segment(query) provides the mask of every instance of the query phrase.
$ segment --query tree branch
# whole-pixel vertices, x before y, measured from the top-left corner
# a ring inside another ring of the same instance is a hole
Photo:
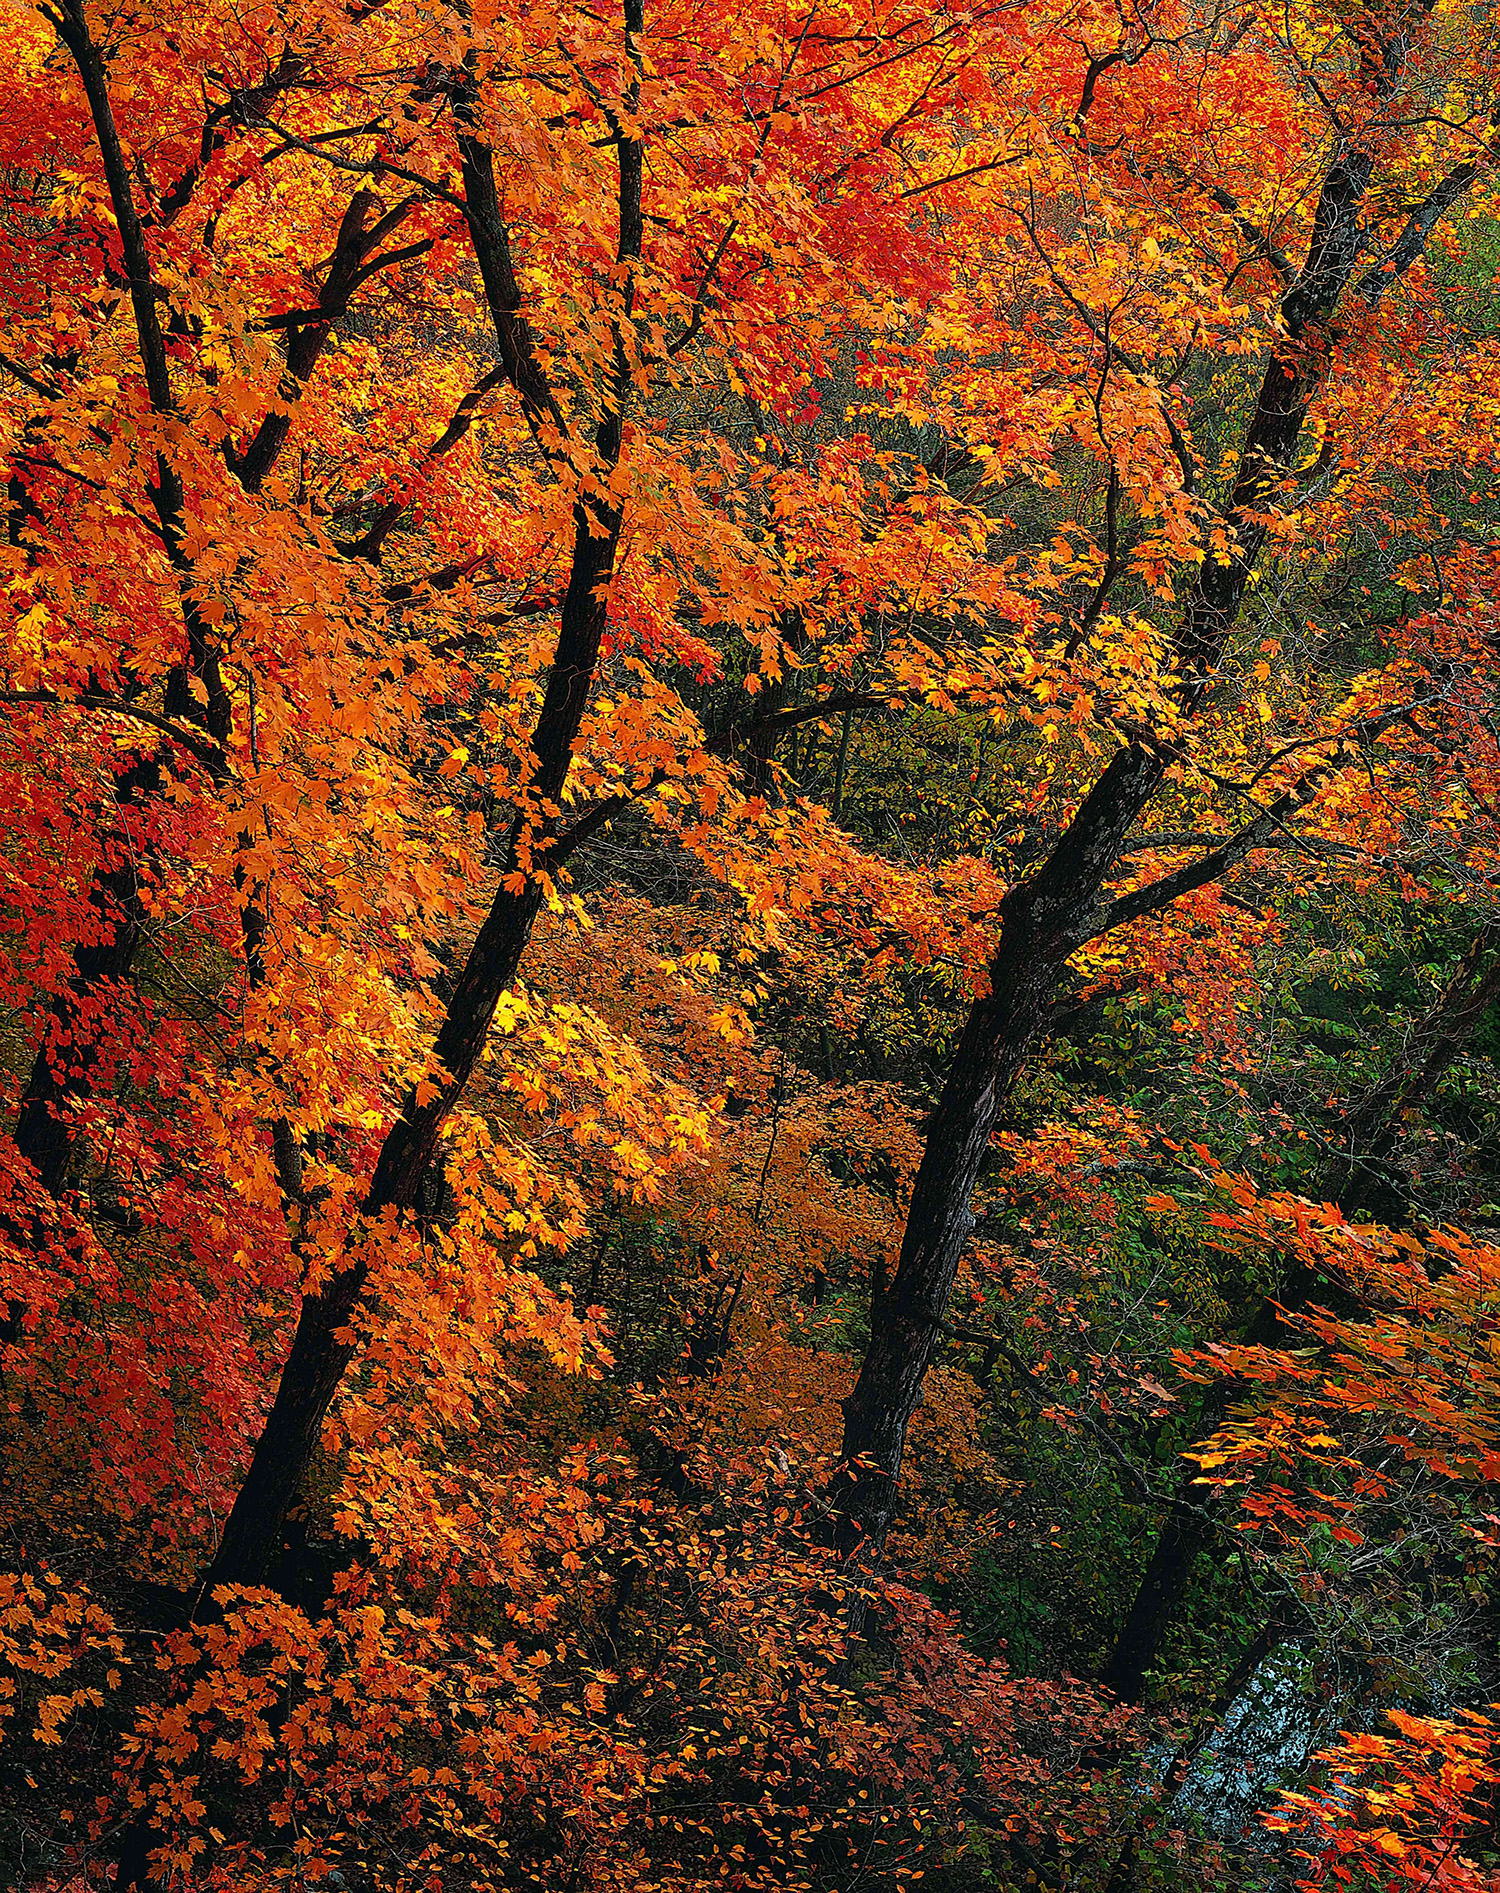
[[[859,692],[844,692],[766,717],[726,727],[704,741],[703,752],[725,758],[739,742],[773,731],[778,731],[858,708],[882,707],[896,699]],[[588,840],[629,805],[654,792],[668,779],[668,771],[659,768],[639,787],[606,797],[585,813],[548,848],[545,859],[549,871],[557,869]]]
[[[420,200],[409,196],[366,228],[366,217],[381,204],[374,192],[360,188],[346,207],[318,296],[317,308],[265,319],[264,328],[286,327],[289,331],[285,345],[286,368],[278,391],[284,410],[296,405],[314,370],[336,320],[344,314],[355,291],[377,270],[424,253],[431,245],[430,239],[365,260],[395,231]],[[226,441],[226,460],[247,492],[257,492],[276,463],[291,431],[291,413],[273,410],[264,416],[244,454],[236,454]]]
[[[0,693],[0,703],[8,705],[33,705],[64,709],[73,708],[94,710],[127,717],[159,731],[199,762],[217,785],[229,780],[232,773],[229,762],[222,748],[202,731],[151,711],[122,698],[95,692],[83,692],[76,696],[63,696],[55,692],[39,690]]]
[[[503,365],[486,375],[463,397],[444,431],[422,457],[412,475],[407,478],[405,494],[384,503],[360,540],[339,546],[345,556],[379,564],[384,541],[410,503],[410,493],[414,482],[466,435],[485,396],[509,378]],[[368,502],[356,502],[334,509],[335,518],[363,509]]]
[[[1357,292],[1372,308],[1387,288],[1421,256],[1433,228],[1476,181],[1489,154],[1487,149],[1483,157],[1468,161],[1451,170],[1412,213],[1395,245],[1383,261],[1365,273],[1357,285]]]
[[[1342,741],[1331,756],[1316,764],[1241,829],[1206,856],[1110,903],[1086,936],[1086,940],[1097,939],[1116,928],[1169,906],[1184,895],[1216,880],[1266,841],[1273,830],[1284,828],[1288,819],[1309,802],[1322,782],[1353,759],[1353,747]]]

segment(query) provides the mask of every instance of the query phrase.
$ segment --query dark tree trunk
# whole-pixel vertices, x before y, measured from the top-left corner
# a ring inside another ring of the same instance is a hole
[[[1338,1155],[1325,1166],[1317,1194],[1351,1217],[1365,1198],[1378,1165],[1392,1150],[1404,1109],[1426,1099],[1500,996],[1500,953],[1484,962],[1500,941],[1500,925],[1482,929],[1442,993],[1412,1029],[1403,1051],[1384,1080],[1350,1105],[1343,1116]],[[1190,1593],[1196,1562],[1215,1538],[1213,1506],[1205,1495],[1190,1513],[1195,1472],[1190,1466],[1179,1475],[1174,1506],[1159,1534],[1133,1600],[1099,1680],[1124,1699],[1137,1702]],[[1263,1303],[1240,1339],[1247,1345],[1274,1346],[1281,1331],[1281,1309],[1295,1311],[1312,1299],[1317,1279],[1311,1270],[1296,1269],[1276,1297]],[[1225,1413],[1235,1383],[1224,1380],[1207,1389],[1198,1424],[1200,1433],[1211,1432]]]
[[[1062,959],[1087,924],[1126,835],[1160,782],[1164,765],[1156,754],[1135,746],[1121,750],[1093,787],[1043,870],[1003,902],[1000,943],[988,969],[992,992],[972,1006],[928,1129],[895,1275],[872,1311],[871,1337],[855,1387],[846,1401],[839,1499],[841,1549],[864,1560],[878,1557],[890,1523],[907,1427],[936,1347],[957,1267],[972,1227],[971,1204],[997,1115],[1050,1005]]]
[[[262,1583],[278,1549],[283,1520],[312,1459],[325,1415],[355,1353],[352,1325],[366,1284],[368,1263],[358,1259],[334,1274],[322,1292],[305,1298],[272,1408],[200,1591],[200,1613],[210,1612],[215,1587]],[[361,1213],[373,1223],[388,1209],[402,1214],[415,1208],[441,1130],[479,1060],[499,997],[513,982],[542,899],[541,887],[530,874],[519,894],[507,890],[505,880],[523,870],[521,843],[540,852],[539,828],[518,819],[510,839],[500,889],[468,957],[432,1050],[447,1079],[424,1105],[410,1091],[382,1146]],[[567,774],[607,615],[600,591],[612,568],[621,519],[614,513],[601,536],[581,503],[575,514],[574,559],[557,652],[533,740],[536,767],[531,786],[539,798],[555,804]],[[619,422],[615,419],[602,446],[618,453]]]
[[[999,941],[988,971],[990,993],[972,1007],[928,1131],[895,1277],[871,1317],[871,1337],[854,1390],[847,1400],[837,1489],[840,1551],[865,1567],[878,1560],[891,1521],[906,1432],[940,1334],[959,1260],[971,1226],[971,1204],[995,1121],[1052,1003],[1064,962],[1098,922],[1104,885],[1117,867],[1126,835],[1150,804],[1166,772],[1160,749],[1135,743],[1119,751],[1093,786],[1042,868],[1003,901]],[[1359,215],[1372,171],[1368,154],[1345,142],[1323,180],[1304,266],[1281,304],[1285,344],[1268,364],[1242,447],[1226,521],[1232,538],[1227,551],[1205,558],[1178,633],[1181,708],[1189,715],[1201,706],[1212,684],[1268,528],[1266,518],[1276,495],[1293,477],[1297,440],[1325,371],[1326,325],[1360,255]],[[856,1601],[849,1616],[856,1627],[863,1611]]]
[[[1285,1621],[1273,1617],[1247,1646],[1222,1684],[1212,1706],[1182,1743],[1122,1844],[1104,1893],[1124,1893],[1138,1883],[1143,1837],[1159,1826],[1186,1782],[1196,1761],[1220,1728],[1237,1699],[1268,1656],[1286,1642],[1289,1633]]]
[[[307,319],[288,326],[285,343],[285,369],[278,392],[279,406],[264,416],[242,454],[226,447],[229,465],[246,492],[258,492],[277,463],[291,431],[294,408],[337,322],[361,283],[380,265],[368,260],[403,220],[410,206],[404,204],[367,225],[367,219],[382,208],[378,196],[363,188],[353,195],[343,217],[332,254],[318,290],[316,310],[307,311]],[[415,256],[430,245],[409,245],[399,257]]]
[[[114,1011],[115,988],[128,978],[141,936],[142,919],[137,854],[128,835],[118,833],[116,858],[97,869],[88,892],[93,938],[75,946],[73,974],[55,998],[30,1072],[13,1135],[18,1150],[34,1166],[46,1192],[56,1197],[66,1185],[72,1148],[71,1118],[78,1102],[90,1095],[99,1055],[100,1013]],[[162,795],[165,777],[160,754],[140,757],[114,779],[115,798],[121,817]]]
[[[151,859],[151,848],[128,832],[128,815],[164,795],[170,771],[165,751],[130,762],[114,779],[114,797],[123,821],[90,888],[91,938],[74,950],[74,972],[53,1002],[21,1104],[14,1135],[18,1150],[33,1164],[44,1187],[54,1196],[66,1185],[72,1150],[71,1116],[78,1102],[87,1097],[98,1061],[99,1015],[113,1010],[116,990],[129,975],[141,937],[143,911],[139,861]],[[79,0],[66,0],[56,21],[59,34],[75,62],[88,100],[128,273],[138,343],[152,410],[163,417],[176,411],[144,231],[134,203],[129,167],[114,123],[104,60],[93,40]],[[167,675],[164,707],[168,715],[201,724],[221,749],[231,730],[232,714],[212,638],[193,595],[191,566],[182,547],[184,489],[175,468],[161,456],[148,495],[160,525],[163,546],[179,588],[189,659]],[[7,1308],[4,1329],[15,1327],[20,1310]],[[202,687],[201,707],[189,684],[189,675]]]
[[[117,862],[101,869],[90,890],[94,937],[74,949],[75,972],[54,1001],[21,1105],[14,1140],[54,1197],[68,1181],[72,1109],[90,1093],[101,1013],[113,1011],[119,985],[128,977],[142,935],[138,861],[151,855],[121,831]],[[87,95],[128,270],[139,346],[152,408],[161,416],[177,411],[154,294],[152,267],[109,97],[107,69],[77,0],[66,0],[58,29],[79,70]],[[166,680],[164,706],[167,715],[200,724],[222,749],[231,734],[232,712],[211,630],[196,607],[192,565],[183,548],[183,486],[175,469],[162,457],[149,495],[180,595],[189,657]],[[380,200],[361,189],[348,206],[310,319],[289,329],[281,402],[296,400],[355,289],[380,264],[367,261],[409,212],[407,204],[367,225]],[[291,427],[286,407],[265,416],[242,457],[229,452],[230,465],[247,492],[256,492],[277,462]],[[115,801],[123,815],[163,796],[171,770],[164,752],[133,762],[115,778]],[[253,984],[265,925],[252,890],[246,906],[246,952]],[[285,60],[267,87],[273,93],[294,76]],[[20,519],[35,514],[22,489]],[[8,1310],[4,1327],[13,1327],[18,1311]],[[189,677],[201,686],[203,702],[194,694]],[[190,192],[197,172],[182,181]]]
[[[1173,1508],[1160,1531],[1126,1617],[1098,1680],[1122,1700],[1139,1701],[1148,1675],[1177,1616],[1199,1554],[1205,1549],[1212,1535],[1197,1516]],[[1179,1477],[1176,1498],[1191,1503],[1193,1469]]]
[[[606,621],[606,593],[624,516],[612,501],[580,498],[574,508],[572,561],[555,654],[531,744],[533,771],[527,786],[537,812],[518,815],[511,832],[499,890],[464,966],[432,1051],[443,1081],[425,1104],[410,1090],[383,1144],[360,1213],[372,1225],[390,1210],[402,1217],[416,1206],[441,1130],[478,1063],[500,995],[512,984],[543,897],[533,864],[544,857],[551,824],[545,811],[559,804],[591,687]],[[284,1520],[314,1454],[324,1418],[355,1353],[353,1327],[370,1266],[357,1251],[318,1294],[305,1297],[271,1410],[213,1558],[200,1583],[195,1615],[212,1616],[216,1587],[263,1583],[279,1548]],[[458,137],[473,238],[508,372],[533,423],[559,411],[539,368],[511,263],[508,234],[499,213],[491,153],[472,129]],[[595,473],[600,490],[619,461],[630,374],[624,335],[617,330],[614,373],[593,441]],[[619,259],[625,264],[641,252],[643,155],[641,143],[623,136],[619,141]],[[626,52],[633,64],[639,61],[642,0],[626,0]],[[470,106],[459,101],[460,125],[471,126]],[[518,874],[525,882],[518,893],[506,885]]]

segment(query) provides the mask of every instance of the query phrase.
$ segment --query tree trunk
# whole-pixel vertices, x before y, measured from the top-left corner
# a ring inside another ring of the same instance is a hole
[[[836,1535],[842,1553],[866,1568],[878,1560],[892,1516],[906,1432],[938,1341],[959,1260],[972,1224],[970,1206],[996,1118],[1051,1003],[1065,959],[1088,935],[1127,833],[1151,803],[1166,770],[1156,746],[1135,742],[1117,753],[1086,797],[1042,868],[1002,903],[1000,938],[988,970],[990,993],[973,1005],[929,1129],[894,1280],[871,1316],[871,1336],[855,1388],[848,1398],[835,1499],[841,1511]],[[1266,534],[1273,497],[1293,478],[1296,443],[1326,369],[1325,326],[1360,256],[1359,214],[1371,176],[1370,155],[1344,140],[1322,182],[1304,266],[1280,305],[1285,342],[1266,367],[1225,517],[1231,544],[1205,558],[1178,631],[1181,710],[1191,716],[1207,696]],[[855,1628],[864,1614],[856,1600],[849,1617]]]
[[[21,1104],[13,1138],[50,1195],[57,1196],[67,1181],[72,1144],[69,1119],[77,1103],[88,1095],[98,1058],[99,1013],[111,1009],[117,986],[128,976],[140,940],[143,915],[137,859],[152,854],[121,830],[114,862],[100,867],[89,890],[94,936],[74,947],[74,974],[54,1000]],[[129,165],[116,129],[103,56],[94,42],[79,0],[66,0],[55,23],[84,84],[131,286],[130,297],[144,375],[152,409],[159,417],[177,413],[156,302],[150,256],[133,195]],[[188,649],[187,662],[167,674],[164,707],[167,715],[201,725],[222,749],[232,729],[232,711],[211,632],[192,593],[192,566],[183,548],[183,485],[175,468],[161,455],[149,494],[170,568],[177,579]],[[163,797],[171,770],[165,750],[133,761],[115,776],[114,798],[122,815]],[[7,1309],[3,1332],[17,1326],[20,1310]],[[284,431],[260,468],[264,472],[273,461]],[[190,675],[202,689],[202,706],[189,685]]]
[[[136,850],[127,835],[119,833],[115,861],[100,864],[89,887],[89,907],[94,936],[74,948],[74,972],[54,1000],[21,1102],[13,1137],[19,1152],[33,1165],[46,1192],[59,1196],[67,1180],[72,1144],[70,1120],[75,1105],[90,1094],[101,1035],[99,1014],[114,1009],[115,988],[128,977],[141,936],[142,911]],[[162,795],[166,777],[160,753],[138,758],[114,779],[115,800],[121,816]]]
[[[957,1268],[973,1224],[970,1206],[996,1119],[1052,998],[1062,960],[1091,913],[1126,835],[1161,780],[1161,758],[1137,745],[1122,749],[1093,787],[1043,870],[1003,902],[1000,943],[989,967],[990,994],[972,1005],[928,1129],[895,1275],[872,1313],[871,1337],[855,1387],[846,1401],[838,1494],[841,1550],[866,1562],[879,1556],[892,1514],[906,1431],[936,1346]]]
[[[283,1520],[312,1459],[326,1413],[355,1352],[352,1324],[368,1278],[368,1261],[359,1258],[335,1274],[318,1294],[305,1297],[271,1410],[213,1559],[199,1586],[199,1614],[211,1614],[213,1589],[220,1586],[262,1583],[278,1548]],[[542,834],[522,816],[512,829],[499,890],[466,962],[432,1051],[446,1077],[431,1100],[419,1105],[414,1088],[384,1140],[360,1214],[373,1224],[389,1209],[404,1214],[415,1206],[442,1127],[479,1060],[500,995],[512,984],[543,897],[540,885],[530,872],[520,893],[509,892],[505,881],[524,871],[522,849],[541,853]],[[601,536],[582,502],[575,510],[574,558],[557,651],[532,743],[536,767],[530,788],[543,801],[555,804],[566,779],[607,616],[600,589],[610,576],[621,519],[613,512]],[[619,419],[614,419],[603,446],[618,455]]]
[[[479,1060],[500,995],[512,984],[543,897],[536,870],[567,777],[598,659],[623,512],[613,499],[580,497],[574,506],[572,559],[555,654],[531,743],[533,770],[526,787],[540,813],[521,812],[512,827],[499,889],[465,964],[432,1050],[443,1075],[433,1096],[421,1104],[413,1087],[383,1143],[361,1210],[362,1220],[376,1224],[388,1210],[402,1216],[415,1207],[440,1133]],[[217,1587],[262,1583],[278,1548],[285,1516],[312,1459],[328,1409],[355,1353],[353,1322],[367,1283],[369,1261],[357,1252],[318,1294],[305,1296],[273,1405],[215,1553],[199,1584],[195,1616],[212,1616]],[[472,234],[508,370],[530,418],[559,411],[540,371],[524,317],[495,188],[492,154],[471,127],[458,135]],[[595,493],[605,493],[621,453],[630,371],[624,336],[617,326],[612,384],[593,438]],[[643,154],[641,143],[624,136],[619,141],[619,261],[628,265],[641,253]],[[639,71],[642,0],[625,0],[625,55]],[[455,108],[461,126],[473,127],[472,108],[464,100]]]
[[[1159,1784],[1152,1792],[1120,1848],[1104,1893],[1125,1893],[1139,1882],[1142,1838],[1161,1825],[1201,1754],[1216,1734],[1239,1696],[1268,1656],[1286,1642],[1289,1632],[1285,1622],[1274,1618],[1263,1627],[1242,1654],[1220,1688],[1212,1707],[1180,1744]]]
[[[1352,1217],[1370,1187],[1374,1167],[1393,1148],[1402,1112],[1413,1102],[1425,1100],[1500,996],[1500,953],[1484,964],[1485,957],[1500,941],[1500,925],[1489,923],[1481,930],[1438,999],[1415,1025],[1386,1078],[1347,1108],[1338,1154],[1324,1169],[1318,1194]],[[1113,1649],[1098,1679],[1124,1700],[1138,1701],[1170,1631],[1182,1613],[1199,1555],[1208,1548],[1215,1534],[1206,1504],[1193,1514],[1174,1507],[1163,1525]],[[1299,1267],[1284,1285],[1277,1300],[1264,1301],[1241,1338],[1248,1345],[1273,1346],[1279,1337],[1282,1307],[1294,1311],[1308,1302],[1317,1283],[1313,1271]],[[1221,1380],[1207,1390],[1199,1419],[1199,1432],[1212,1431],[1225,1411],[1235,1383]],[[1189,1466],[1179,1477],[1176,1498],[1190,1502],[1196,1471]]]

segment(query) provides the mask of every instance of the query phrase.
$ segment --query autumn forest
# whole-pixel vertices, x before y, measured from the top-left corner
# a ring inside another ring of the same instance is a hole
[[[0,748],[0,1888],[46,1893],[1266,1893],[1500,1889],[1500,18],[1482,0],[5,0],[0,16],[0,419],[5,470]]]

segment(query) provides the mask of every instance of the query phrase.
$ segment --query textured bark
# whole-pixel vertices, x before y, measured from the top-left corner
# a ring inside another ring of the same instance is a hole
[[[344,213],[332,255],[318,291],[317,307],[288,325],[285,346],[285,369],[278,392],[282,407],[264,416],[242,455],[226,449],[230,466],[246,492],[258,492],[279,459],[292,426],[292,409],[312,374],[337,320],[346,312],[351,298],[365,279],[386,264],[421,254],[430,244],[417,244],[385,257],[369,258],[408,215],[409,203],[367,222],[383,206],[373,191],[357,190]]]
[[[305,1296],[272,1406],[215,1554],[198,1583],[191,1615],[199,1622],[216,1614],[215,1588],[265,1583],[281,1545],[287,1514],[314,1455],[324,1419],[355,1353],[352,1327],[366,1286],[369,1263],[357,1255],[316,1294]],[[550,824],[522,814],[511,831],[499,890],[462,971],[433,1048],[446,1079],[434,1098],[420,1105],[413,1088],[383,1144],[361,1211],[366,1219],[409,1212],[418,1202],[440,1131],[477,1063],[500,995],[512,982],[542,899],[541,889],[529,874],[519,894],[504,885],[522,866],[523,847],[533,858],[545,851]],[[531,791],[542,809],[556,804],[568,774],[606,623],[606,587],[612,572],[624,515],[611,500],[580,498],[574,509],[572,566],[561,612],[558,643],[532,741]],[[472,99],[455,101],[469,224],[508,377],[521,397],[522,410],[544,444],[567,445],[560,409],[546,382],[525,320],[495,186],[492,155],[479,137]],[[614,373],[593,441],[597,487],[604,489],[621,453],[629,368],[623,335],[617,331]],[[643,152],[638,142],[619,139],[619,261],[639,259],[642,241]],[[115,1880],[117,1893],[129,1893],[147,1882],[152,1831],[147,1817],[137,1816],[122,1833]],[[625,0],[626,53],[639,72],[643,0]]]
[[[54,1196],[66,1185],[72,1150],[70,1119],[77,1103],[88,1096],[98,1060],[96,1014],[109,1009],[117,986],[128,977],[139,944],[144,913],[141,868],[152,857],[149,845],[129,832],[129,814],[163,795],[170,772],[167,751],[126,763],[114,779],[114,798],[122,823],[90,888],[91,937],[74,948],[74,972],[53,1002],[23,1097],[14,1135],[18,1150],[33,1163],[45,1188]],[[79,72],[90,108],[120,238],[146,384],[154,413],[165,416],[176,411],[143,228],[135,207],[128,164],[115,127],[103,58],[91,38],[80,0],[67,0],[53,21]],[[191,570],[182,548],[184,494],[179,476],[165,457],[159,457],[149,495],[170,565],[179,584],[189,661],[168,676],[164,707],[168,716],[201,724],[220,746],[229,733],[232,715],[209,632],[191,593]],[[188,684],[189,672],[201,686],[205,703],[200,704]],[[5,1326],[14,1326],[18,1311],[10,1309]]]
[[[283,1520],[314,1453],[325,1415],[354,1355],[351,1325],[365,1288],[368,1264],[360,1260],[336,1273],[320,1293],[306,1297],[269,1417],[201,1588],[205,1607],[216,1585],[260,1583],[276,1554]],[[543,897],[537,881],[529,876],[519,894],[505,888],[504,879],[521,871],[519,843],[541,838],[520,821],[512,832],[499,891],[469,955],[432,1050],[447,1079],[425,1105],[411,1091],[383,1143],[361,1213],[373,1221],[389,1209],[404,1214],[416,1205],[441,1130],[479,1060],[500,995],[512,984]],[[604,536],[591,532],[584,507],[577,509],[573,566],[556,657],[533,739],[535,792],[554,803],[566,778],[607,615],[599,589],[611,571],[621,521],[615,513]],[[618,420],[612,429],[617,454]]]
[[[971,1203],[998,1113],[1051,1003],[1061,963],[1087,927],[1126,836],[1162,778],[1161,757],[1137,745],[1121,750],[1093,787],[1042,871],[1005,898],[1000,941],[989,968],[991,993],[972,1005],[927,1134],[896,1272],[872,1313],[871,1337],[855,1387],[847,1399],[838,1494],[841,1550],[866,1562],[879,1556],[891,1520],[906,1431],[936,1346],[957,1268],[972,1227]]]
[[[142,933],[138,856],[122,834],[120,858],[94,873],[88,901],[98,937],[74,947],[74,971],[53,1003],[23,1096],[14,1132],[17,1150],[33,1164],[46,1191],[56,1197],[66,1185],[72,1148],[71,1117],[78,1102],[90,1095],[98,1056],[97,1012],[112,1009],[114,988],[128,978]],[[163,793],[164,773],[161,756],[154,754],[137,760],[115,778],[115,800],[121,817]]]

